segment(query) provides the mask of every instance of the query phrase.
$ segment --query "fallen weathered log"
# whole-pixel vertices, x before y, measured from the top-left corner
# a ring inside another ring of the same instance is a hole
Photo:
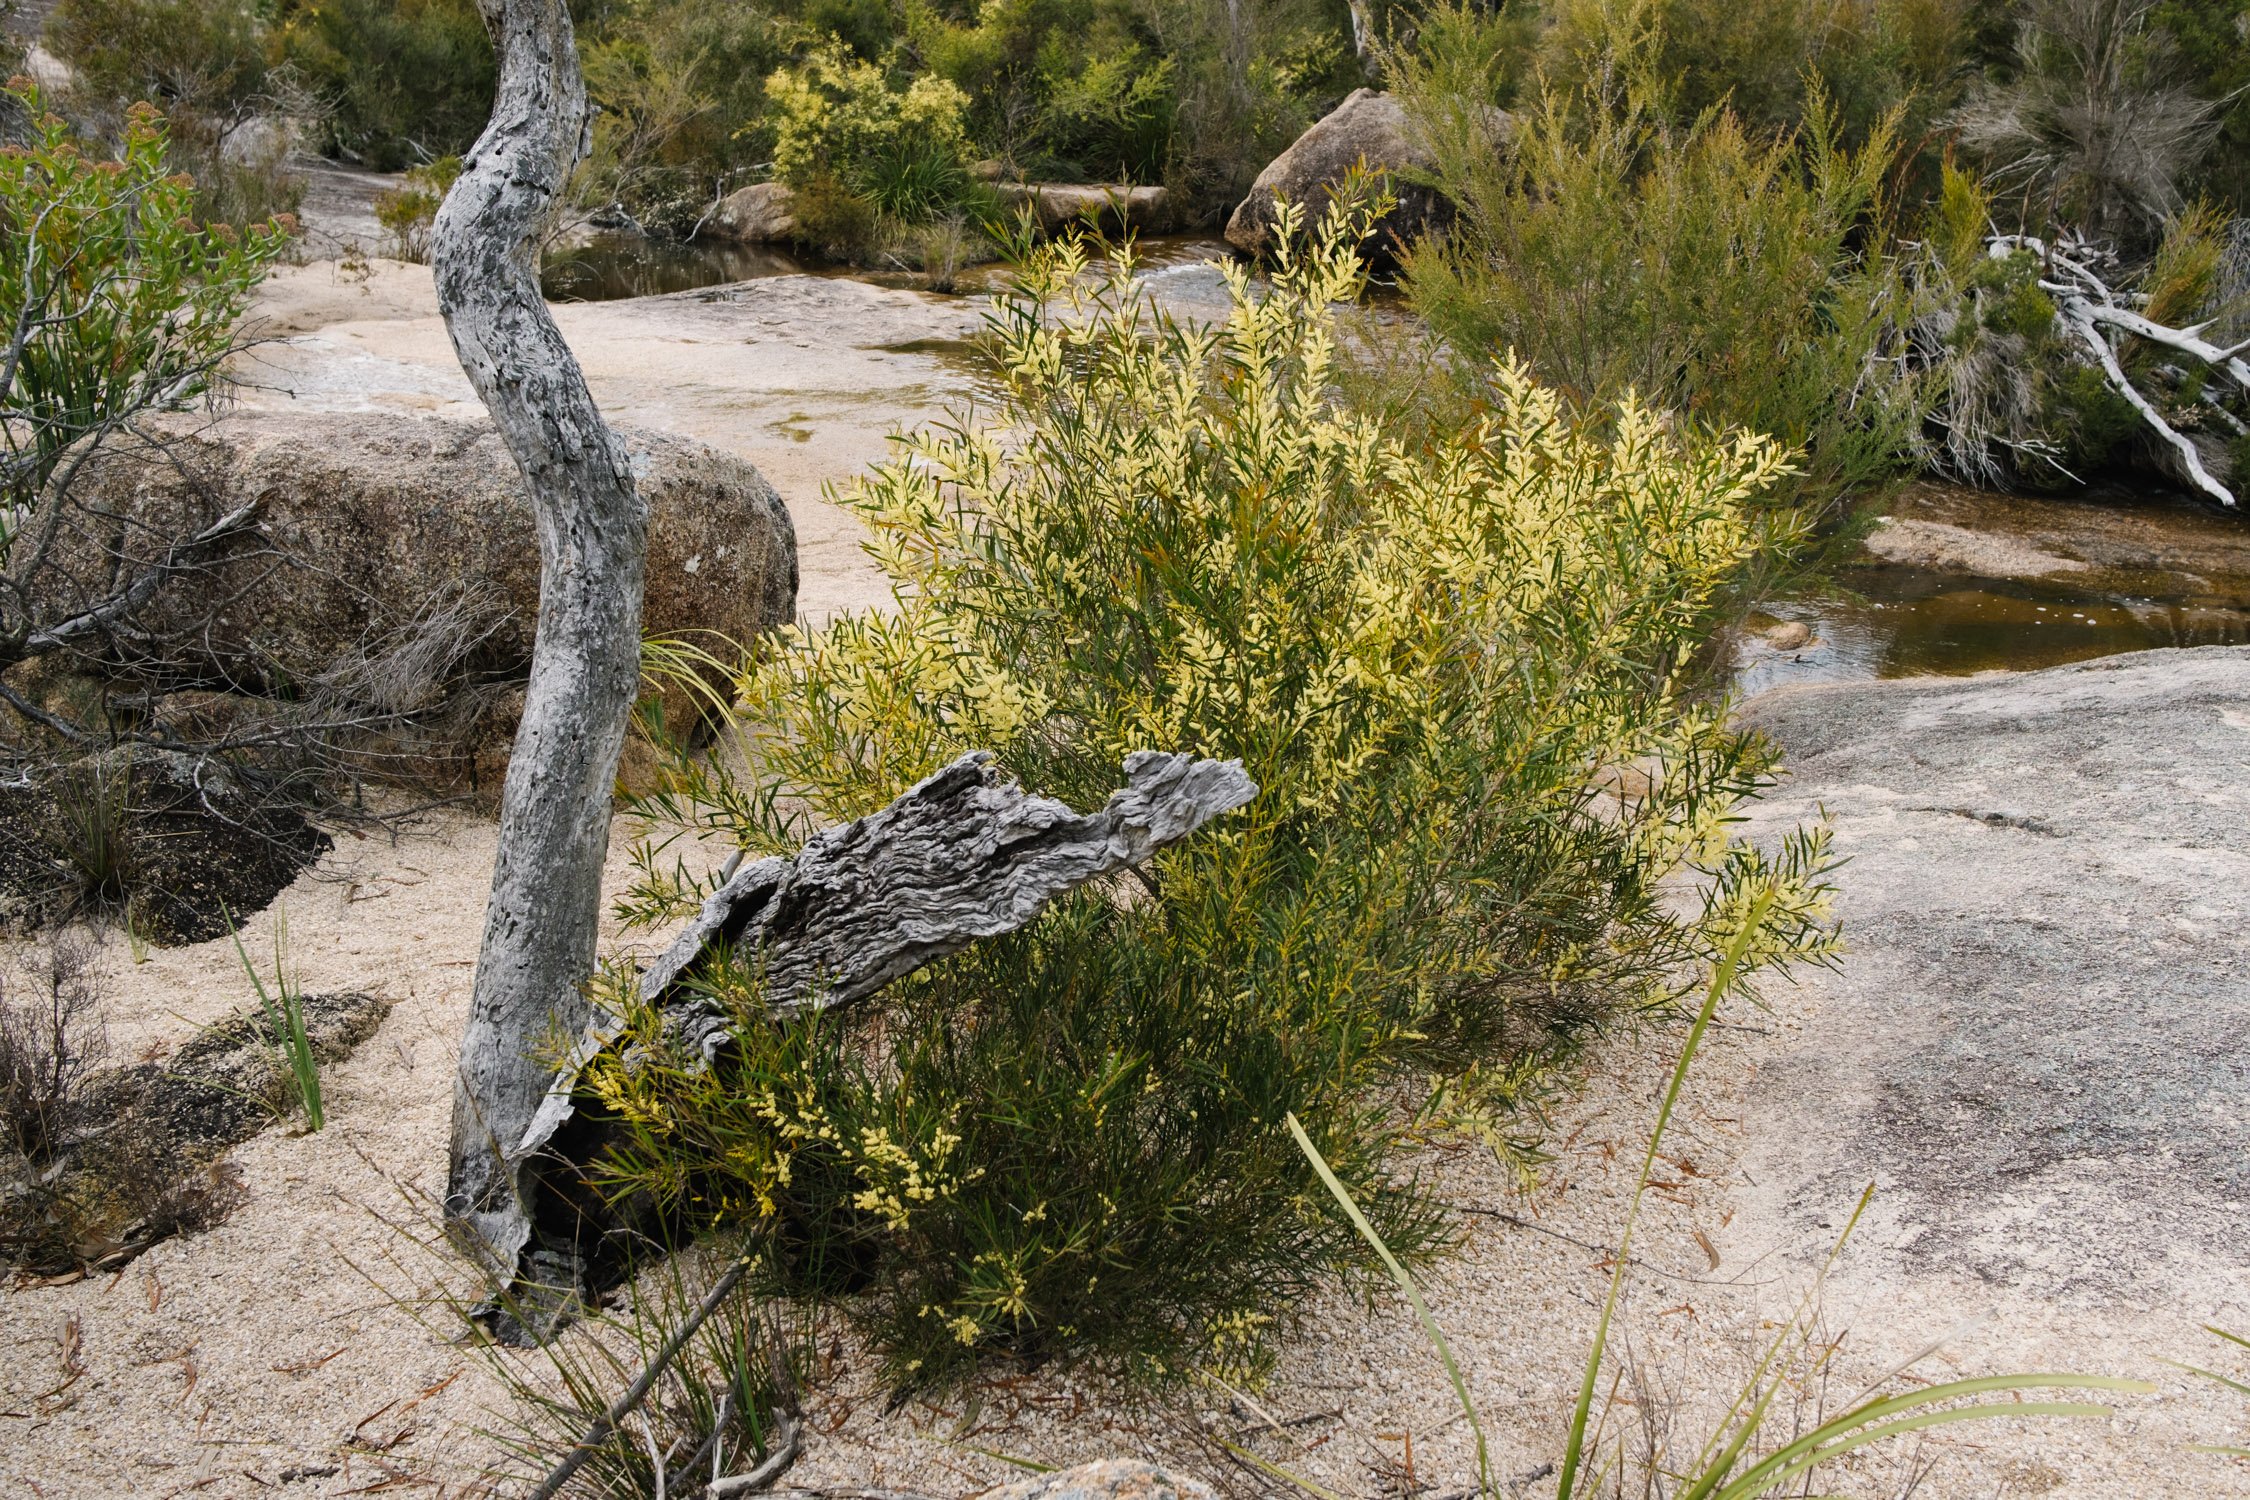
[[[2156,322],[2125,304],[2134,299],[2113,289],[2093,264],[2097,252],[2077,242],[2050,243],[2030,235],[2002,235],[1988,238],[1988,254],[2001,259],[2025,250],[2040,257],[2044,273],[2037,284],[2055,302],[2057,323],[2086,348],[2107,385],[2133,409],[2162,448],[2175,456],[2179,478],[2207,497],[2236,509],[2242,476],[2229,472],[2224,480],[2212,472],[2206,453],[2191,432],[2185,432],[2133,383],[2107,330],[2152,343],[2200,362],[2204,391],[2199,403],[2240,434],[2245,426],[2217,397],[2213,386],[2238,400],[2250,398],[2250,366],[2240,357],[2250,345],[2221,348],[2201,338],[2202,327],[2179,329]]]
[[[988,751],[965,754],[874,814],[816,835],[795,856],[766,858],[740,868],[707,899],[698,915],[640,979],[640,998],[660,1011],[674,1036],[709,1060],[738,1024],[694,988],[691,981],[715,952],[757,968],[771,1013],[777,1017],[856,1001],[937,958],[1026,925],[1056,896],[1130,866],[1254,797],[1258,789],[1239,764],[1144,750],[1124,761],[1125,783],[1098,812],[1083,815],[997,777]],[[534,1195],[537,1225],[516,1204],[513,1224],[480,1227],[485,1244],[518,1246],[516,1263],[493,1267],[509,1283],[545,1285],[550,1294],[575,1289],[585,1269],[577,1244],[586,1198],[567,1189]],[[604,1012],[590,1023],[506,1164],[535,1170],[550,1186],[585,1167],[583,1133],[564,1131],[578,1111],[577,1086],[586,1066],[618,1038],[625,1018]]]

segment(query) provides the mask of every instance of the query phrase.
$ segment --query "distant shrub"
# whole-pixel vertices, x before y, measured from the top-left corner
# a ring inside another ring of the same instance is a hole
[[[284,249],[295,227],[284,220],[234,229],[196,224],[194,182],[173,173],[165,119],[145,102],[128,112],[123,142],[114,161],[87,153],[35,87],[8,90],[33,121],[28,144],[0,153],[0,335],[21,340],[22,358],[8,361],[0,391],[0,496],[6,507],[0,550],[67,455],[81,460],[123,423],[141,412],[183,404],[208,388],[215,366],[234,346],[234,325],[266,268]],[[26,628],[19,611],[10,610],[6,630]]]
[[[376,220],[392,237],[392,249],[396,258],[417,263],[427,259],[430,234],[438,208],[465,165],[460,157],[446,157],[406,172],[399,186],[378,194],[373,209]]]
[[[2057,301],[2042,284],[2049,272],[2037,252],[2020,249],[1999,258],[1979,253],[1962,262],[1924,261],[1922,274],[1951,293],[1944,314],[1927,319],[1926,329],[1945,343],[1932,414],[1942,438],[1932,455],[1941,471],[1970,481],[2045,489],[2077,488],[2104,471],[2146,466],[2179,479],[2165,467],[2169,454],[2151,446],[2147,423],[2058,313]],[[2233,282],[2230,247],[2236,230],[2214,210],[2200,207],[2176,218],[2144,267],[2117,270],[2116,287],[2156,324],[2200,328],[2222,340],[2250,313],[2250,301]],[[2239,410],[2173,347],[2128,337],[2118,347],[2119,369],[2176,430],[2197,434],[2205,463],[2238,475]],[[1963,200],[1950,208],[1989,228],[1989,204],[1980,186],[1949,172],[1948,197]]]
[[[969,147],[963,121],[967,100],[955,85],[925,74],[900,89],[893,86],[881,68],[853,57],[833,39],[767,80],[775,137],[773,168],[777,178],[795,187],[825,173],[895,217],[926,217],[930,210],[949,202],[965,182]]]
[[[271,35],[262,5],[196,0],[63,0],[49,20],[46,36],[74,72],[66,106],[97,134],[119,135],[124,111],[135,102],[154,103],[168,120],[168,152],[172,167],[196,180],[192,213],[198,224],[252,225],[295,212],[302,201],[304,181],[286,167],[290,131],[260,117],[308,106],[289,70],[272,67]]]
[[[1635,402],[1595,436],[1513,364],[1496,368],[1489,416],[1429,443],[1336,404],[1334,305],[1357,297],[1363,213],[1348,213],[1314,250],[1284,255],[1266,296],[1230,267],[1233,313],[1220,328],[1182,327],[1152,309],[1126,255],[1099,281],[1076,239],[1038,249],[998,316],[996,406],[977,427],[927,429],[846,493],[893,588],[892,609],[794,633],[741,670],[747,757],[682,758],[639,810],[666,825],[720,832],[760,850],[793,848],[811,826],[870,812],[967,746],[989,747],[1031,788],[1098,806],[1128,752],[1152,745],[1241,760],[1263,791],[1250,809],[1151,861],[1137,881],[1063,900],[1025,930],[935,965],[860,1012],[771,1024],[750,962],[709,975],[711,999],[737,1016],[733,1044],[709,1070],[676,1055],[652,1016],[637,1016],[631,1065],[602,1070],[595,1085],[634,1135],[612,1174],[698,1222],[767,1232],[771,1290],[843,1297],[906,1381],[947,1379],[989,1354],[1087,1358],[1143,1375],[1256,1371],[1303,1292],[1362,1263],[1284,1128],[1293,1111],[1402,1254],[1431,1254],[1445,1226],[1396,1164],[1405,1131],[1459,1125],[1508,1150],[1580,1033],[1610,1015],[1672,1004],[1742,924],[1745,890],[1773,881],[1786,893],[1748,940],[1755,967],[1823,950],[1820,840],[1795,838],[1771,861],[1729,835],[1729,811],[1767,772],[1766,749],[1681,693],[1685,661],[1716,597],[1765,544],[1751,501],[1786,470],[1769,442],[1677,436]],[[643,919],[677,909],[693,890],[659,876],[634,893]]]
[[[576,197],[589,207],[619,208],[652,233],[687,237],[720,198],[770,161],[772,142],[765,80],[806,44],[808,24],[792,20],[789,6],[710,5],[706,0],[639,0],[630,6],[583,7],[580,11],[580,50],[590,99],[595,105],[593,153],[576,186]]]
[[[853,191],[832,173],[813,172],[793,187],[790,201],[795,240],[828,258],[844,262],[868,262],[879,246],[880,216],[874,201]]]
[[[1710,427],[1755,430],[1801,453],[1802,473],[1776,495],[1822,507],[1902,471],[1912,460],[1920,415],[1918,390],[1894,356],[1913,313],[1912,290],[1889,255],[1893,221],[1883,187],[1896,158],[1895,116],[1876,125],[1860,149],[1843,146],[1817,94],[1803,132],[1767,137],[1723,110],[1678,127],[1668,124],[1643,83],[1626,82],[1595,98],[1549,93],[1522,110],[1511,148],[1501,151],[1465,123],[1444,79],[1473,69],[1475,60],[1422,59],[1403,70],[1400,92],[1438,150],[1436,183],[1460,211],[1450,235],[1414,247],[1401,280],[1410,302],[1455,352],[1471,381],[1507,350],[1586,413],[1603,409],[1626,392]]]
[[[1545,81],[1555,89],[1597,91],[1605,74],[1633,72],[1656,87],[1651,103],[1667,122],[1683,127],[1719,107],[1730,110],[1755,132],[1787,131],[1804,125],[1817,99],[1844,141],[1861,141],[1896,111],[1903,111],[1912,137],[1960,96],[1964,34],[1987,8],[1968,0],[1552,0],[1544,7],[1551,19],[1537,45]]]
[[[266,89],[269,59],[262,7],[251,0],[61,0],[47,23],[46,35],[57,54],[72,67],[74,85],[102,103],[120,107],[139,100],[232,121],[254,111]]]
[[[468,150],[490,115],[496,72],[490,42],[474,0],[283,0],[278,44],[280,53],[322,102],[324,146],[384,172]]]

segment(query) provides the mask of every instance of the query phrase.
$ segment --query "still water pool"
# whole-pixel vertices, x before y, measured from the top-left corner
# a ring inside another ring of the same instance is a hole
[[[1771,604],[1734,645],[1737,683],[1747,694],[1794,683],[2035,669],[2143,649],[2250,643],[2250,521],[2181,497],[2124,492],[2077,498],[2002,495],[1925,483],[1902,494],[1892,513],[1902,520],[1933,523],[1994,544],[1987,553],[2048,559],[2059,570],[2032,577],[1988,577],[1969,569],[1873,559],[1839,570],[1833,589]],[[1810,630],[1811,640],[1797,645],[1785,628],[1793,622]]]

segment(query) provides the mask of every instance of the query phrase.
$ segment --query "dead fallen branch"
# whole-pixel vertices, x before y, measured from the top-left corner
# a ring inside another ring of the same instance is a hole
[[[1257,788],[1238,763],[1144,750],[1125,759],[1125,783],[1098,812],[1083,814],[999,778],[986,751],[965,754],[871,815],[815,836],[795,856],[765,858],[736,870],[639,982],[640,999],[658,1010],[683,1049],[711,1060],[740,1023],[693,984],[715,954],[755,966],[775,1017],[850,1003],[972,942],[1020,929],[1059,895],[1128,868],[1255,796]],[[583,1174],[588,1132],[562,1130],[577,1112],[577,1086],[587,1065],[616,1042],[625,1018],[601,1012],[591,1021],[517,1145],[497,1167],[519,1179],[535,1177],[560,1191],[535,1191],[478,1216],[477,1239],[508,1259],[491,1267],[516,1294],[508,1310],[530,1333],[567,1312],[586,1276]]]
[[[2217,397],[2216,391],[2228,391],[2238,402],[2250,398],[2250,364],[2241,359],[2245,345],[2221,348],[2200,337],[2203,328],[2175,328],[2156,322],[2128,304],[2135,299],[2113,288],[2097,268],[2095,251],[2077,241],[2048,242],[2029,235],[1994,235],[1987,242],[1989,255],[2001,260],[2024,251],[2039,256],[2043,270],[2037,285],[2054,301],[2057,323],[2085,348],[2110,389],[2135,411],[2156,441],[2176,459],[2178,477],[2205,496],[2233,510],[2239,504],[2235,490],[2241,477],[2230,472],[2224,480],[2214,474],[2203,447],[2136,384],[2123,359],[2117,337],[2142,340],[2199,364],[2199,408],[2210,408],[2239,433],[2243,424]]]

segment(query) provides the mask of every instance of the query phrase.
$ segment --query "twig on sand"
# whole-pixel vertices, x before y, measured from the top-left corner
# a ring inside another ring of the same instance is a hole
[[[739,1255],[697,1308],[668,1339],[651,1362],[621,1398],[590,1426],[586,1433],[534,1492],[529,1500],[552,1500],[597,1450],[639,1406],[659,1378],[703,1324],[728,1297],[752,1265],[754,1256]]]

